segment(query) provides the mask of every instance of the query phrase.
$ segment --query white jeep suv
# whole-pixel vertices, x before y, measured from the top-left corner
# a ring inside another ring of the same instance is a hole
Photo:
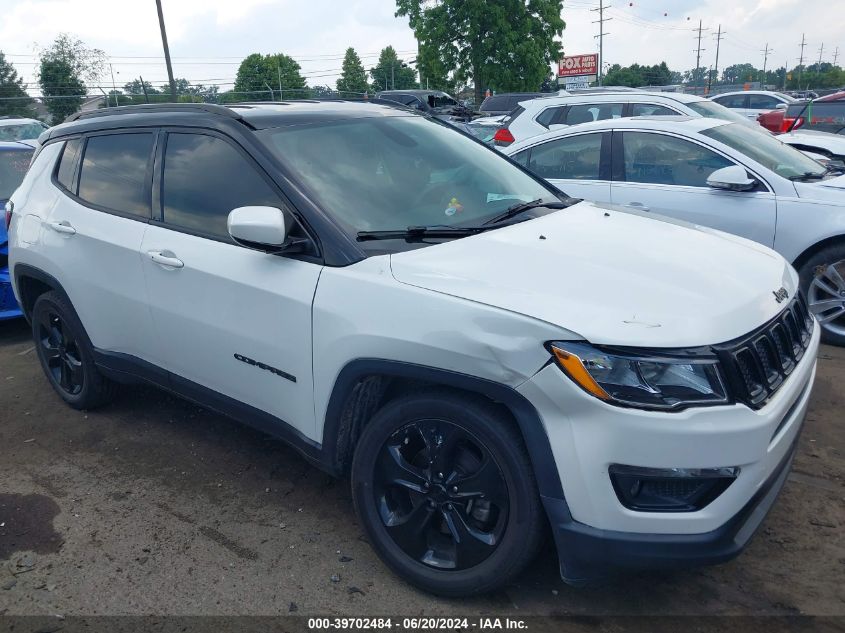
[[[568,198],[498,153],[435,119],[373,103],[303,102],[225,107],[199,103],[102,109],[51,129],[6,214],[15,293],[32,327],[38,358],[53,389],[73,408],[92,408],[108,401],[116,384],[147,381],[290,441],[311,463],[334,475],[349,475],[358,516],[374,548],[392,570],[427,591],[453,596],[485,592],[508,581],[532,560],[550,521],[565,580],[581,582],[609,568],[675,567],[722,562],[738,554],[770,509],[788,474],[813,383],[819,331],[799,296],[797,273],[774,251],[740,238],[610,210]]]

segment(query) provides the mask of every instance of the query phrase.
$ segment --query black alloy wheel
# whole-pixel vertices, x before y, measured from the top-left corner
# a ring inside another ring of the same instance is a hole
[[[534,558],[542,543],[546,524],[533,467],[518,425],[507,410],[484,397],[444,387],[428,387],[392,397],[366,423],[356,444],[350,474],[354,506],[369,541],[384,563],[405,580],[430,593],[450,597],[462,597],[489,592],[511,581]]]
[[[410,557],[428,566],[440,569],[459,570],[473,567],[487,559],[501,542],[507,523],[509,500],[507,488],[501,469],[482,441],[457,424],[444,420],[430,419],[410,423],[392,434],[379,453],[375,467],[373,491],[381,520],[392,540]]]
[[[56,384],[69,395],[74,396],[79,394],[84,386],[85,378],[79,344],[71,331],[66,325],[57,311],[48,309],[41,312],[35,327],[37,331],[37,342],[40,347],[39,352],[43,360],[46,370]]]

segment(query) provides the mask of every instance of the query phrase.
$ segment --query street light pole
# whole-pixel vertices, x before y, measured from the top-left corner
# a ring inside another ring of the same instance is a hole
[[[156,3],[162,41],[169,81],[172,100],[175,102],[177,99],[176,90],[176,86],[173,74],[169,49],[166,33],[161,2],[161,0],[156,0]]]

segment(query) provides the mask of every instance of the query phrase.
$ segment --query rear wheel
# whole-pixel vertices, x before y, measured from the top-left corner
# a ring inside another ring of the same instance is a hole
[[[357,446],[352,469],[352,486],[356,509],[376,551],[396,573],[422,589],[445,596],[462,596],[488,591],[511,580],[536,554],[542,535],[542,512],[532,469],[521,438],[511,422],[498,408],[487,402],[446,390],[434,390],[390,401],[367,425]]]
[[[42,367],[53,388],[66,403],[77,409],[93,409],[111,400],[116,386],[100,374],[94,364],[92,352],[82,325],[69,302],[59,293],[52,291],[39,296],[32,310],[32,330],[37,354]]]
[[[808,259],[799,271],[802,291],[806,294],[809,309],[818,321],[822,329],[822,340],[826,343],[845,346],[845,244],[837,244],[821,250]]]

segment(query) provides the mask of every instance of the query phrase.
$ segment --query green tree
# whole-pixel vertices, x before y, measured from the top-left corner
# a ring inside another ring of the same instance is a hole
[[[760,73],[752,64],[746,63],[730,65],[722,70],[722,83],[734,84],[758,81]]]
[[[273,98],[280,99],[302,98],[307,95],[306,84],[305,80],[300,73],[301,68],[297,62],[288,56],[280,53],[273,55],[263,55],[255,53],[246,57],[241,63],[237,72],[233,93],[247,93],[233,96],[240,100],[269,100],[272,94]]]
[[[39,81],[47,110],[50,114],[54,124],[62,123],[68,116],[78,111],[82,104],[86,93],[86,86],[74,71],[73,67],[66,61],[57,59],[42,58],[39,73]]]
[[[25,91],[25,86],[12,64],[6,61],[4,54],[0,51],[0,115],[17,116],[32,116],[30,107],[32,100]]]
[[[416,76],[416,71],[399,58],[393,46],[388,46],[381,51],[377,65],[370,70],[373,90],[377,92],[383,90],[405,90],[417,87]]]
[[[664,62],[650,66],[641,66],[635,63],[628,67],[622,67],[617,63],[609,68],[603,79],[603,84],[610,86],[626,86],[631,87],[668,85],[673,82],[673,73]]]
[[[87,47],[83,41],[68,34],[60,34],[49,47],[41,50],[38,78],[47,109],[50,113],[54,123],[59,123],[79,109],[87,92],[84,80],[95,81],[100,77],[105,61],[105,54],[100,50]]]
[[[366,72],[360,58],[354,48],[350,47],[346,51],[342,67],[342,73],[336,84],[338,92],[356,93],[366,93],[369,89]]]
[[[397,0],[397,16],[406,16],[420,44],[419,67],[424,76],[441,78],[447,75],[455,82],[473,81],[476,101],[480,102],[484,90],[505,91],[537,90],[546,78],[550,64],[561,56],[561,44],[555,38],[561,36],[565,24],[561,16],[562,0],[443,0],[433,5],[420,0]]]

